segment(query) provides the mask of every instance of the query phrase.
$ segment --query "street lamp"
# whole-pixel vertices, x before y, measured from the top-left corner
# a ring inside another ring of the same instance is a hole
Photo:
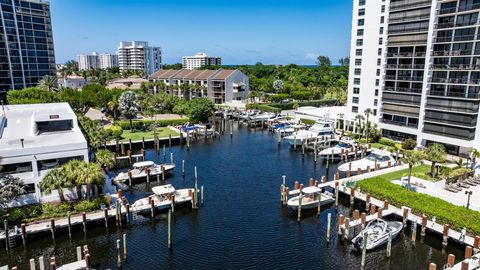
[[[465,191],[465,194],[468,195],[466,208],[469,209],[470,201],[470,196],[471,196],[473,192],[471,191]]]

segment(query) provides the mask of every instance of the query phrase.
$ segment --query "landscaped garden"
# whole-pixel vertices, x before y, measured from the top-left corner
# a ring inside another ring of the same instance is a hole
[[[364,193],[369,193],[374,197],[381,200],[388,200],[390,204],[397,207],[406,206],[412,208],[413,213],[419,215],[424,214],[431,218],[435,215],[437,222],[450,224],[454,228],[459,230],[465,227],[468,231],[476,234],[480,233],[480,212],[467,209],[461,206],[457,206],[435,197],[415,192],[396,184],[390,182],[408,174],[408,169],[399,171],[371,178],[358,182],[357,185]],[[431,166],[415,166],[412,171],[412,175],[419,174],[427,174]]]
[[[125,142],[130,140],[135,141],[142,140],[143,137],[146,140],[154,138],[154,134],[153,130],[148,129],[144,131],[140,130],[135,130],[132,132],[129,130],[124,130],[121,136],[120,142]],[[179,134],[179,133],[167,127],[160,127],[159,129],[158,127],[156,133],[159,138],[162,138],[169,137],[170,134],[172,137],[180,135]]]

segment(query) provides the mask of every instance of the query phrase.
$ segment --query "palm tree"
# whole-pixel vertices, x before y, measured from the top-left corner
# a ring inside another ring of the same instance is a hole
[[[112,100],[107,103],[108,110],[109,109],[113,114],[113,118],[115,123],[115,120],[117,120],[117,113],[119,105],[117,100]]]
[[[85,163],[84,161],[82,170],[85,174],[86,175],[83,179],[82,183],[86,185],[87,187],[87,196],[89,200],[91,199],[92,195],[92,187],[95,186],[99,188],[103,186],[105,180],[104,176],[101,171],[99,165],[95,163]]]
[[[112,152],[106,149],[99,149],[95,154],[97,163],[101,165],[101,167],[108,169],[110,169],[114,167],[116,163],[115,154]]]
[[[472,159],[472,168],[470,169],[474,170],[476,166],[476,160],[479,156],[480,158],[480,151],[475,148],[472,147],[469,152],[470,152],[470,156]]]
[[[57,78],[53,76],[47,75],[45,75],[39,82],[38,86],[42,89],[50,91],[55,92],[58,90],[58,85]]]
[[[463,158],[459,158],[455,160],[454,161],[455,165],[456,163],[456,169],[460,168],[462,167],[464,162],[463,163]]]
[[[369,117],[372,112],[373,111],[369,108],[366,108],[364,111],[364,112],[366,119],[366,125],[365,129],[366,143],[368,144],[369,122]]]
[[[408,150],[404,151],[403,156],[401,159],[402,162],[409,165],[408,172],[408,185],[410,188],[410,183],[412,171],[413,167],[419,164],[421,164],[423,159],[425,159],[425,155],[423,152],[415,150]]]
[[[357,114],[355,117],[356,122],[357,120],[357,133],[361,134],[360,135],[360,139],[361,139],[363,131],[361,130],[363,130],[362,125],[363,119],[364,121],[364,116],[360,114]]]
[[[63,192],[63,188],[71,187],[72,183],[68,177],[67,177],[65,169],[62,167],[58,168],[53,169],[47,173],[40,183],[40,188],[47,194],[53,192],[51,191],[57,189],[60,199],[61,202],[65,201],[64,193]]]
[[[436,164],[445,162],[446,157],[446,153],[444,145],[438,143],[434,143],[427,147],[425,151],[426,157],[427,160],[431,161],[431,172],[432,178],[436,179],[435,178],[436,170]]]

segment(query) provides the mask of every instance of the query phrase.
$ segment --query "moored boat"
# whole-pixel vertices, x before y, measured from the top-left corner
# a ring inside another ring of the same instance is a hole
[[[369,222],[365,228],[355,237],[351,240],[355,248],[362,248],[364,244],[365,239],[367,239],[366,244],[366,249],[371,250],[376,248],[388,242],[389,235],[391,234],[391,238],[393,239],[399,234],[403,227],[403,224],[400,222],[394,222],[386,221],[382,219],[376,218]]]
[[[121,172],[113,179],[113,183],[122,182],[128,181],[131,176],[132,181],[146,178],[148,173],[152,178],[163,173],[167,174],[172,172],[175,167],[175,164],[156,164],[152,161],[143,161],[132,164],[133,169],[128,172]]]
[[[395,166],[396,162],[391,153],[387,151],[383,150],[377,150],[379,149],[374,150],[364,158],[362,159],[349,162],[343,164],[338,167],[338,170],[342,172],[351,171],[356,171],[359,169],[362,171],[366,171],[368,167],[372,170],[376,169],[376,167],[384,168],[388,167],[389,162],[391,166]]]
[[[299,194],[291,198],[287,202],[288,207],[292,210],[297,211],[300,204],[302,210],[316,209],[318,206],[318,198],[320,194],[320,206],[326,205],[334,202],[333,197],[327,194],[321,192],[321,189],[315,186],[307,187],[301,190],[294,190],[288,193],[293,194]],[[301,195],[302,196],[301,205],[299,201]]]

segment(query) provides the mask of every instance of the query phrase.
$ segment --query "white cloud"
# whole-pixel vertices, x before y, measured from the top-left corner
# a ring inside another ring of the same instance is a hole
[[[311,52],[309,54],[308,52],[305,56],[305,59],[310,60],[316,60],[318,58],[319,54]]]

